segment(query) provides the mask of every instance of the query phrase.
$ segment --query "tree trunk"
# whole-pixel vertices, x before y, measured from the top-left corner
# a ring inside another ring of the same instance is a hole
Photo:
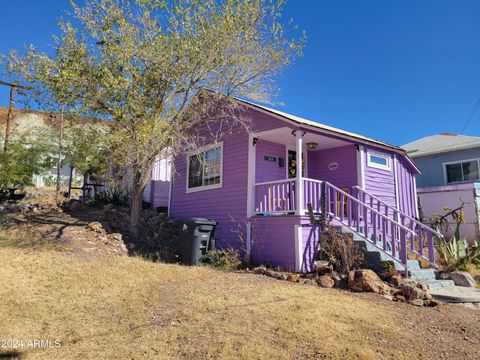
[[[133,179],[131,191],[130,196],[131,207],[130,218],[130,235],[133,240],[139,240],[140,220],[142,208],[143,194],[147,181],[145,178],[142,178],[142,173],[138,168],[134,166],[133,169]]]
[[[138,186],[133,186],[131,192],[131,202],[130,225],[130,235],[133,240],[138,240],[139,236],[139,229],[141,212],[142,208],[143,192],[143,188]]]

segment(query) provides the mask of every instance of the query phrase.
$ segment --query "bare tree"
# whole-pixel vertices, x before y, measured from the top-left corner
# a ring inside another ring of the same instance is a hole
[[[137,237],[143,191],[157,155],[168,148],[173,155],[199,144],[199,127],[219,132],[219,128],[241,126],[248,129],[248,123],[231,95],[269,103],[278,92],[273,80],[283,67],[291,63],[301,52],[305,38],[303,34],[295,35],[296,29],[291,22],[282,23],[281,18],[284,0],[140,0],[134,1],[102,0],[88,2],[82,8],[73,3],[73,13],[59,23],[62,33],[55,43],[55,55],[48,55],[31,47],[22,55],[12,51],[6,58],[10,77],[35,87],[26,94],[44,107],[62,107],[67,110],[111,120],[110,135],[115,164],[130,169],[132,180],[130,192],[131,202],[131,236]],[[227,125],[217,125],[227,117],[231,120]],[[214,91],[202,92],[203,88]]]

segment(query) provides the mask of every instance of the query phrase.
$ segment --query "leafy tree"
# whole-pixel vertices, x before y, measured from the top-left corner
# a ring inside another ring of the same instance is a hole
[[[52,139],[50,133],[43,131],[34,135],[25,133],[18,135],[8,143],[8,145],[4,150],[0,151],[0,199],[4,199],[9,192],[9,188],[33,185],[32,180],[34,174],[41,174],[52,167],[53,161],[52,154]]]
[[[231,95],[269,103],[278,91],[273,78],[300,54],[305,35],[296,35],[296,29],[291,22],[284,23],[281,18],[284,0],[138,0],[133,2],[118,0],[88,1],[82,8],[72,2],[74,11],[67,20],[60,21],[61,36],[56,39],[54,56],[41,52],[32,47],[22,56],[13,51],[6,57],[9,73],[14,80],[34,86],[27,96],[45,107],[59,107],[113,121],[111,132],[113,159],[118,166],[131,169],[131,236],[137,236],[142,195],[156,157],[167,149],[173,155],[198,146],[200,139],[197,131],[201,126],[213,129],[226,118],[232,119],[225,127],[239,126],[248,129],[248,121]],[[201,94],[205,88],[213,91]]]

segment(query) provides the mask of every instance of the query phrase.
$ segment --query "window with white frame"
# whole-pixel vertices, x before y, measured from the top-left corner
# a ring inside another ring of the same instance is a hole
[[[216,144],[216,145],[205,149],[198,153],[188,156],[187,186],[187,191],[195,191],[204,189],[220,187],[221,185],[223,148],[222,144]]]
[[[447,184],[460,182],[464,182],[475,181],[480,179],[479,175],[479,159],[473,159],[460,162],[450,163],[444,164],[445,170],[446,180]]]
[[[367,150],[367,166],[380,169],[387,170],[391,170],[391,158],[389,154],[383,153],[380,152]]]

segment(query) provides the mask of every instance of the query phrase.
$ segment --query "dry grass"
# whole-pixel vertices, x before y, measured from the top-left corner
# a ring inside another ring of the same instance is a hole
[[[0,229],[4,242],[0,247],[0,298],[0,339],[61,339],[60,349],[19,349],[18,357],[28,359],[118,359],[211,358],[282,359],[298,358],[373,359],[381,358],[408,359],[422,353],[425,358],[440,358],[445,351],[451,355],[446,358],[463,358],[469,354],[473,356],[479,340],[479,316],[475,311],[444,306],[438,309],[418,308],[408,305],[391,303],[378,296],[367,294],[356,295],[333,289],[324,289],[277,281],[261,276],[220,272],[208,268],[158,264],[131,257],[106,257],[98,260],[67,256],[46,246],[33,251],[4,240],[14,234],[25,243],[34,230],[26,225],[10,233]],[[461,347],[455,348],[444,339],[450,338]],[[440,339],[435,344],[435,331],[440,332]],[[468,342],[462,338],[466,333],[469,337]]]

